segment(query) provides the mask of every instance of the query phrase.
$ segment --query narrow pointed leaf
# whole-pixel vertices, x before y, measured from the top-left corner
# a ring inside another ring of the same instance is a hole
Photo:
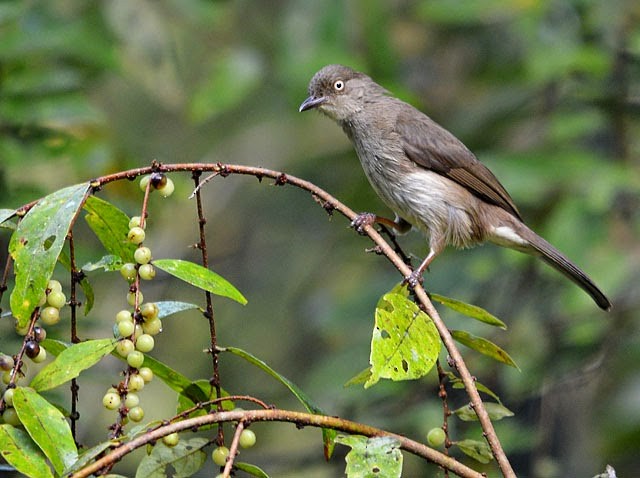
[[[484,406],[491,420],[496,421],[501,420],[502,418],[515,416],[514,413],[500,403],[486,402],[485,401]],[[459,418],[464,421],[477,421],[478,417],[473,408],[468,405],[466,405],[457,409],[453,412]]]
[[[11,209],[0,209],[0,224],[4,223],[4,222],[13,217],[16,213],[16,211]]]
[[[175,478],[184,478],[189,477],[196,473],[204,464],[207,458],[206,454],[202,449],[210,444],[206,438],[193,438],[188,440],[184,439],[180,440],[176,446],[172,447],[168,447],[160,441],[154,446],[152,452],[141,460],[135,476],[137,478],[164,478],[171,475]]]
[[[254,465],[242,462],[234,462],[234,466],[239,470],[243,471],[251,476],[259,478],[269,478],[269,475],[260,468]]]
[[[77,449],[69,425],[60,411],[37,393],[29,388],[20,387],[15,389],[13,400],[13,404],[20,420],[31,437],[49,459],[57,473],[60,474],[77,460]]]
[[[177,301],[159,301],[154,303],[158,306],[159,311],[158,314],[158,318],[163,318],[186,310],[199,309],[201,308],[195,304]]]
[[[30,386],[39,391],[48,390],[56,387],[76,377],[84,370],[93,366],[105,356],[109,354],[114,349],[116,342],[112,339],[100,339],[98,340],[91,340],[72,345],[60,353],[55,360],[44,367],[33,379]]]
[[[368,367],[347,381],[343,386],[346,387],[352,386],[358,384],[364,384],[370,379],[371,375],[371,367]]]
[[[336,437],[336,442],[351,447],[351,451],[346,455],[345,460],[347,464],[345,472],[348,478],[353,478],[378,477],[399,478],[402,476],[403,457],[398,440],[392,437],[377,437],[369,438],[357,435],[345,435],[341,434]]]
[[[106,441],[102,442],[95,446],[82,452],[74,463],[63,472],[62,476],[68,476],[77,471],[83,468],[97,458],[106,450],[118,442],[112,441]],[[114,476],[112,475],[106,475],[109,476]]]
[[[493,458],[491,451],[487,443],[479,441],[467,439],[454,443],[462,452],[479,462],[485,464],[489,463]]]
[[[144,366],[151,369],[155,378],[159,379],[176,392],[181,393],[192,384],[191,380],[177,371],[149,355],[145,355]],[[125,361],[122,357],[116,354],[121,359]]]
[[[32,478],[53,478],[53,475],[47,463],[44,455],[31,438],[24,430],[3,423],[0,427],[0,455],[12,466],[24,476]]]
[[[11,309],[20,326],[26,325],[32,313],[44,292],[66,239],[72,221],[81,206],[90,187],[88,182],[62,189],[43,198],[30,210],[20,222],[10,241],[9,250],[14,261],[15,285],[10,299]]]
[[[505,323],[484,309],[480,307],[447,297],[433,293],[428,294],[431,299],[440,303],[451,309],[460,313],[466,316],[490,325],[496,326],[506,330],[507,328]]]
[[[402,293],[392,293],[384,295],[377,304],[375,315],[375,324],[372,337],[370,358],[371,370],[371,376],[365,385],[365,389],[372,386],[382,378],[390,379],[395,381],[417,379],[427,374],[436,362],[441,348],[441,341],[433,321],[412,301]]]
[[[118,257],[124,262],[134,262],[133,255],[137,246],[131,243],[127,240],[127,236],[129,229],[129,222],[130,218],[122,211],[114,205],[97,197],[93,196],[87,199],[84,208],[88,213],[85,217],[86,222],[98,238],[108,252]]]
[[[241,349],[233,347],[226,347],[221,350],[234,354],[244,359],[256,366],[274,378],[288,388],[291,392],[310,413],[325,415],[323,411],[311,401],[311,399],[299,388],[289,380],[277,372],[264,362],[251,354]],[[335,430],[327,429],[323,429],[324,453],[327,460],[331,457],[335,446],[334,440],[337,433]]]
[[[476,336],[465,331],[453,330],[451,332],[453,338],[460,343],[500,362],[504,363],[520,370],[518,366],[506,351],[484,338]]]
[[[231,284],[224,278],[210,270],[200,265],[187,261],[175,259],[160,259],[153,261],[153,265],[158,268],[194,286],[217,295],[229,298],[244,305],[247,303],[246,298]]]

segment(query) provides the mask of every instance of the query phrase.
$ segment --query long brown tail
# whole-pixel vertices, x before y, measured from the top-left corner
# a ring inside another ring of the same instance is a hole
[[[590,295],[597,305],[602,309],[606,311],[610,310],[612,305],[610,301],[606,296],[584,272],[559,251],[548,242],[525,226],[527,231],[526,238],[534,250],[539,253],[541,258],[548,264],[560,272],[579,286]],[[522,233],[525,231],[518,231]]]

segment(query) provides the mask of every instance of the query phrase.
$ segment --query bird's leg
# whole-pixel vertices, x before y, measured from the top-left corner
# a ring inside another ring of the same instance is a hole
[[[413,289],[418,283],[422,283],[423,279],[423,274],[438,253],[432,248],[426,258],[422,262],[418,268],[414,269],[412,273],[407,277],[405,278],[405,282]]]
[[[390,227],[401,233],[405,232],[412,226],[399,217],[396,221],[371,213],[365,212],[364,213],[360,213],[352,220],[351,225],[359,234],[364,234],[364,227],[375,224],[376,223]]]

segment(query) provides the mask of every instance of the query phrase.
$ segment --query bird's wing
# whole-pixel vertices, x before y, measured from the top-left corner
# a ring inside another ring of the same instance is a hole
[[[504,209],[519,219],[522,219],[512,199],[509,194],[489,169],[481,163],[465,145],[449,132],[413,107],[401,110],[396,119],[396,132],[399,136],[407,157],[420,166],[433,171],[463,186],[475,195],[488,202]]]

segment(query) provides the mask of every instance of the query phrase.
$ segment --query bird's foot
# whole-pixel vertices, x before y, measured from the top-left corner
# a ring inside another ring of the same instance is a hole
[[[403,283],[406,284],[412,289],[419,284],[423,285],[422,284],[424,280],[422,276],[422,271],[419,269],[415,269],[409,276],[405,277]]]
[[[360,234],[364,235],[365,233],[364,228],[367,226],[371,226],[377,222],[377,215],[370,213],[364,212],[366,213],[359,213],[352,221],[350,225],[352,227]]]

